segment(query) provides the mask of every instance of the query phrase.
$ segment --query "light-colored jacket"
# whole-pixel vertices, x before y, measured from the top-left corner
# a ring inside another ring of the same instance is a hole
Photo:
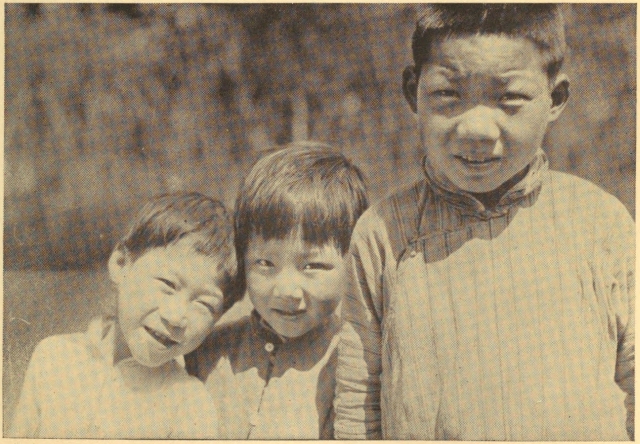
[[[201,382],[188,374],[175,359],[157,368],[144,367],[131,358],[122,360],[114,365],[114,324],[103,324],[100,318],[95,318],[86,332],[54,336],[44,339],[36,348],[30,361],[9,436],[27,438],[133,438],[212,439],[218,437],[218,421],[216,407]]]
[[[632,218],[620,202],[584,179],[548,170],[545,155],[539,152],[526,177],[509,191],[493,211],[485,209],[474,197],[429,177],[373,206],[359,221],[353,235],[350,261],[352,286],[343,304],[344,325],[339,350],[335,432],[337,438],[437,439],[464,440],[622,440],[633,434],[634,388],[635,227]]]

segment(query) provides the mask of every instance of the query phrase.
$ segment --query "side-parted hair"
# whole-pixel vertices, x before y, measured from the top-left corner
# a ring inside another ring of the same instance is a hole
[[[135,261],[151,249],[170,246],[183,239],[188,239],[192,244],[194,253],[217,259],[219,263],[217,272],[222,273],[221,279],[225,309],[229,308],[238,298],[232,286],[236,278],[237,268],[233,243],[233,225],[230,216],[221,202],[196,192],[180,192],[155,196],[146,203],[132,221],[126,233],[115,247],[126,253],[128,260]]]
[[[550,79],[555,78],[561,68],[566,51],[564,20],[558,4],[475,4],[471,3],[461,4],[441,3],[443,4],[429,4],[421,7],[412,40],[412,49],[416,72],[419,76],[421,67],[428,59],[432,42],[437,39],[441,39],[456,35],[494,34],[512,37],[524,37],[533,42],[541,51],[545,60],[547,74]]]
[[[241,185],[236,204],[235,221],[235,242],[238,261],[238,287],[244,292],[246,285],[244,274],[244,262],[250,238],[257,235],[266,240],[283,239],[297,232],[303,241],[320,246],[328,244],[335,245],[343,255],[347,252],[353,228],[358,219],[368,206],[366,187],[362,172],[343,155],[327,145],[316,142],[295,142],[260,159],[253,167]]]

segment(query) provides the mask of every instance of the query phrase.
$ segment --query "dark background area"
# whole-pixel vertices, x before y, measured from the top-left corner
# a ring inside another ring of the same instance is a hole
[[[294,5],[208,5],[100,4],[82,5],[6,4],[5,9],[4,273],[3,410],[6,424],[12,412],[30,354],[37,342],[48,335],[85,329],[89,318],[99,312],[98,301],[110,288],[104,268],[107,255],[134,210],[153,193],[190,188],[219,198],[231,209],[239,181],[263,150],[297,139],[311,138],[331,143],[362,167],[368,178],[373,200],[420,176],[420,156],[414,120],[401,93],[401,70],[411,62],[410,39],[416,16],[416,5],[320,4]],[[553,168],[587,178],[618,197],[635,215],[636,4],[564,5],[570,51],[565,66],[571,81],[571,100],[563,115],[552,127],[544,144]]]

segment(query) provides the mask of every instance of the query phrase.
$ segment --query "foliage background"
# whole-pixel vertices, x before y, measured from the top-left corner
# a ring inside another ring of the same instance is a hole
[[[410,61],[410,39],[416,15],[416,5],[322,4],[290,5],[105,5],[5,4],[4,277],[4,411],[6,420],[13,406],[29,356],[36,342],[50,334],[83,329],[89,316],[96,313],[98,294],[108,290],[102,263],[133,210],[150,195],[175,189],[194,189],[221,198],[231,209],[240,178],[264,149],[296,139],[311,138],[326,141],[340,148],[367,173],[373,200],[420,175],[421,154],[411,114],[401,94],[401,71]],[[572,81],[569,107],[550,130],[545,145],[553,167],[588,178],[618,197],[635,214],[636,4],[564,5],[570,51],[565,67]]]

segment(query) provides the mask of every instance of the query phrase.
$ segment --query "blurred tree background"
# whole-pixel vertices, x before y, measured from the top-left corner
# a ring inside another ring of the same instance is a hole
[[[414,121],[401,93],[401,72],[411,62],[410,43],[416,16],[416,5],[320,4],[169,5],[149,4],[5,4],[4,276],[3,387],[4,424],[8,424],[31,352],[38,342],[48,335],[84,330],[90,317],[99,313],[99,297],[111,290],[103,262],[133,211],[151,194],[189,188],[221,198],[231,209],[239,181],[262,151],[295,139],[312,138],[336,145],[366,171],[374,201],[401,184],[420,178],[420,156]],[[549,132],[545,145],[553,167],[588,178],[618,197],[635,214],[636,4],[577,4],[563,6],[568,28],[569,53],[565,68],[572,81],[570,105]]]
[[[374,199],[421,174],[415,124],[401,93],[401,71],[410,61],[410,39],[416,15],[416,5],[320,4],[290,5],[6,4],[5,51],[5,268],[62,269],[90,264],[106,256],[132,210],[153,193],[192,188],[217,197],[232,207],[239,179],[263,150],[296,139],[311,138],[335,144],[366,171]],[[566,66],[573,83],[570,106],[548,135],[547,148],[553,167],[587,177],[618,197],[635,212],[635,4],[599,5],[565,5],[570,52]]]

